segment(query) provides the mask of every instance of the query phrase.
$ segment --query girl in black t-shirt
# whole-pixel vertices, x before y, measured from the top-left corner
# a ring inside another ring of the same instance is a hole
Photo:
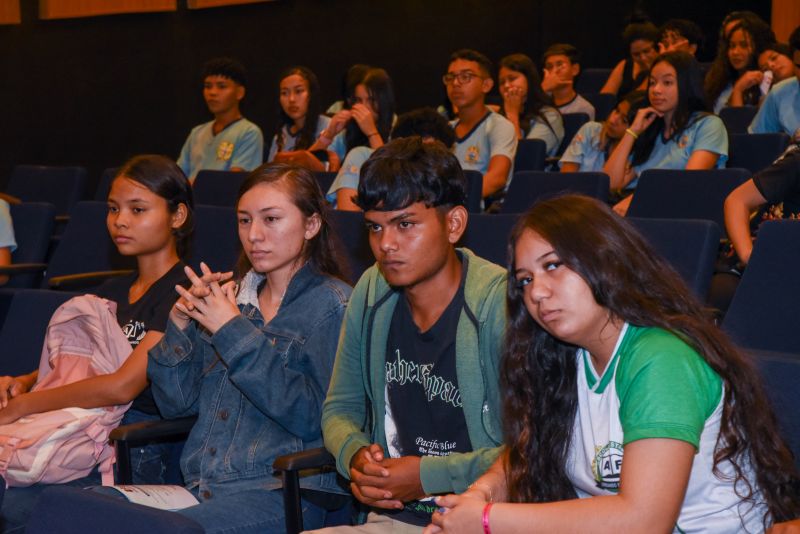
[[[112,183],[108,199],[107,227],[120,254],[137,257],[137,269],[132,275],[111,281],[102,286],[98,294],[118,303],[118,319],[133,348],[131,355],[116,372],[87,379],[57,388],[26,393],[36,383],[38,371],[18,377],[0,377],[0,424],[9,423],[25,415],[69,407],[93,408],[134,402],[134,411],[141,405],[143,412],[158,416],[154,404],[142,395],[148,384],[146,375],[147,351],[162,338],[170,308],[177,297],[174,291],[175,284],[188,285],[180,258],[186,253],[192,228],[192,192],[188,181],[176,163],[162,156],[146,155],[134,157],[124,165]]]

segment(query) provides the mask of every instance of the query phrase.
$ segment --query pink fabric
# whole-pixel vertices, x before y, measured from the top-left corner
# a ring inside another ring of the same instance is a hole
[[[8,425],[0,425],[0,472],[11,486],[26,486],[36,483],[62,483],[88,475],[99,464],[105,480],[110,471],[114,453],[108,442],[108,435],[119,423],[130,403],[124,405],[92,409],[70,408],[31,415]],[[131,347],[115,318],[116,304],[89,294],[69,300],[55,312],[49,324],[40,362],[38,381],[33,390],[47,389],[64,385],[89,377],[116,371],[131,353]]]

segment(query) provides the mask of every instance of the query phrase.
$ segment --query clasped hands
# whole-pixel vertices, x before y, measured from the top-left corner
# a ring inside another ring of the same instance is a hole
[[[412,456],[405,456],[398,458],[386,458],[381,446],[377,444],[371,444],[358,450],[351,460],[350,469],[351,490],[354,496],[361,502],[373,507],[388,509],[402,509],[404,503],[426,497],[420,479],[420,457]]]
[[[221,327],[231,319],[239,315],[239,310],[236,304],[236,287],[232,279],[232,272],[212,272],[206,264],[201,262],[201,268],[202,276],[198,276],[189,266],[183,268],[192,285],[188,290],[178,284],[174,287],[180,296],[174,305],[170,313],[170,319],[182,330],[186,328],[191,320],[195,320],[213,335]]]

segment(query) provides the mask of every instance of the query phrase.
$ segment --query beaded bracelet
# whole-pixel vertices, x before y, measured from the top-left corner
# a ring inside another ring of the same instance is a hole
[[[635,133],[632,129],[628,128],[624,132],[630,135],[634,138],[634,140],[638,139],[639,135],[640,134]]]
[[[484,534],[491,534],[491,530],[489,521],[489,517],[490,511],[493,505],[491,502],[486,504],[483,510],[482,517],[482,522]]]

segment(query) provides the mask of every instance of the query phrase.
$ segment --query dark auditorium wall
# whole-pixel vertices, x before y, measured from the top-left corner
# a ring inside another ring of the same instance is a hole
[[[399,111],[439,103],[445,93],[440,81],[450,51],[467,46],[479,49],[495,60],[507,53],[523,51],[536,60],[547,45],[557,41],[571,41],[584,51],[584,66],[612,66],[624,52],[618,36],[635,2],[584,0],[491,1],[473,0],[281,0],[269,3],[192,11],[180,0],[178,12],[47,21],[37,19],[37,2],[23,0],[23,24],[0,27],[0,69],[4,79],[0,87],[3,123],[0,133],[0,189],[4,186],[9,169],[16,163],[71,164],[88,166],[92,183],[104,167],[117,165],[131,154],[149,152],[177,155],[190,127],[208,119],[200,89],[199,70],[209,56],[232,55],[241,58],[249,69],[250,83],[243,108],[246,116],[261,126],[270,139],[276,114],[278,72],[291,64],[306,64],[319,75],[326,104],[336,98],[341,75],[350,63],[363,62],[386,67],[395,82]],[[718,25],[724,13],[734,9],[752,9],[769,21],[770,0],[677,0],[668,1],[638,1],[657,23],[675,15],[693,19],[703,27],[710,39],[703,60],[713,55]]]

